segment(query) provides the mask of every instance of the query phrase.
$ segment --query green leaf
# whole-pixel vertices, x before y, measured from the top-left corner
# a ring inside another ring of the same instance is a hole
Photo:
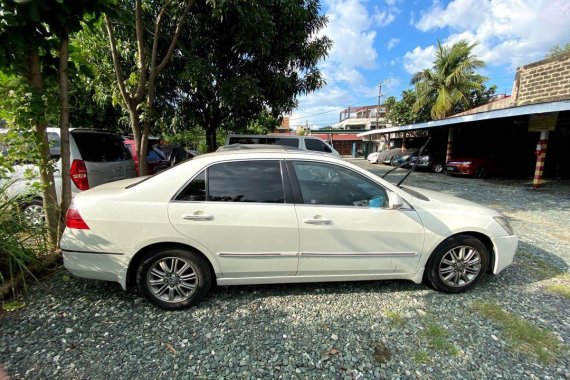
[[[62,281],[64,282],[68,282],[71,281],[71,276],[68,274],[64,274],[62,277]]]
[[[24,308],[27,305],[23,302],[19,301],[16,300],[11,302],[3,304],[3,310],[9,312]]]

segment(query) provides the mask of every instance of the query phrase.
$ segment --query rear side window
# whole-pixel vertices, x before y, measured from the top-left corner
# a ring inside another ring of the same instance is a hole
[[[208,168],[207,189],[208,187],[208,201],[237,202],[280,203],[284,203],[284,195],[280,165],[278,161],[242,161],[236,162],[221,163]]]
[[[179,194],[175,199],[179,201],[194,201],[237,202],[276,203],[284,203],[284,193],[280,165],[278,161],[241,161],[215,164],[194,178]]]
[[[290,138],[268,137],[267,140],[267,144],[276,145],[286,146],[298,148],[299,146],[299,139],[297,138]]]
[[[305,139],[305,145],[307,149],[308,150],[321,152],[332,153],[332,150],[322,141],[318,139]]]
[[[180,201],[206,201],[206,182],[205,171],[202,171],[199,175],[194,178],[179,194],[176,199]]]
[[[87,132],[77,132],[72,134],[83,160],[90,162],[111,162],[122,161],[131,159],[131,155],[125,146],[121,137],[117,135],[109,133],[99,133],[95,132],[91,133]]]
[[[236,144],[266,144],[266,138],[264,137],[230,137],[228,142],[230,143],[227,145]]]

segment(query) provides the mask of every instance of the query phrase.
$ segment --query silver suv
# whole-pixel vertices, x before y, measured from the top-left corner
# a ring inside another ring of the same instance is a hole
[[[108,182],[129,178],[136,177],[134,164],[131,154],[125,146],[121,135],[110,132],[92,129],[78,129],[70,129],[70,172],[72,193],[83,191]],[[39,182],[39,173],[36,164],[25,163],[16,166],[8,181],[7,196],[21,198],[23,213],[34,223],[43,223],[44,214],[41,194],[33,184]],[[61,167],[60,132],[58,128],[48,128],[47,132],[50,143],[50,154],[56,159],[54,176],[57,198],[61,200]],[[0,149],[3,155],[7,153],[7,148],[0,143]],[[31,177],[25,173],[30,172],[33,173]]]

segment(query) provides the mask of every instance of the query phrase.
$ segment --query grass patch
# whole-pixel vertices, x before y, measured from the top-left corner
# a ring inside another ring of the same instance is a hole
[[[459,355],[459,349],[452,343],[447,340],[449,334],[447,330],[443,328],[433,321],[428,321],[425,326],[425,330],[420,334],[427,339],[428,345],[431,348],[440,351],[445,352],[451,355],[455,356]]]
[[[427,352],[423,351],[419,351],[415,353],[413,357],[413,361],[417,364],[425,364],[430,362],[430,358]]]
[[[537,274],[540,278],[550,278],[562,275],[564,274],[564,271],[552,264],[542,259],[531,253],[524,250],[517,250],[517,257],[521,259],[518,264],[529,272]]]
[[[558,294],[566,298],[566,299],[570,299],[570,284],[557,283],[555,284],[551,284],[545,287],[546,290],[553,293]]]
[[[494,300],[487,300],[471,305],[471,308],[483,316],[497,322],[501,325],[502,329],[513,350],[528,356],[536,358],[544,363],[551,363],[556,359],[562,350],[561,344],[555,335],[551,332],[547,330],[539,328],[515,315],[502,309]]]
[[[387,318],[389,319],[391,323],[397,326],[402,326],[405,324],[405,320],[403,316],[400,312],[389,310],[387,310],[386,313]]]

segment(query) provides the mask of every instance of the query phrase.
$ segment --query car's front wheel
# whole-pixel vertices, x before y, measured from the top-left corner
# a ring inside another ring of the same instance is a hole
[[[162,309],[169,310],[180,310],[197,304],[207,293],[211,285],[211,275],[209,267],[204,258],[195,252],[179,249],[164,249],[158,251],[150,252],[140,264],[137,271],[137,287],[147,300]]]
[[[457,293],[465,291],[475,286],[485,275],[489,260],[489,253],[487,247],[479,240],[471,236],[462,236],[460,235],[447,240],[439,246],[429,259],[426,268],[426,278],[430,285],[439,290],[449,293]]]
[[[444,169],[443,164],[439,162],[437,162],[432,165],[432,171],[436,173],[442,173]]]

